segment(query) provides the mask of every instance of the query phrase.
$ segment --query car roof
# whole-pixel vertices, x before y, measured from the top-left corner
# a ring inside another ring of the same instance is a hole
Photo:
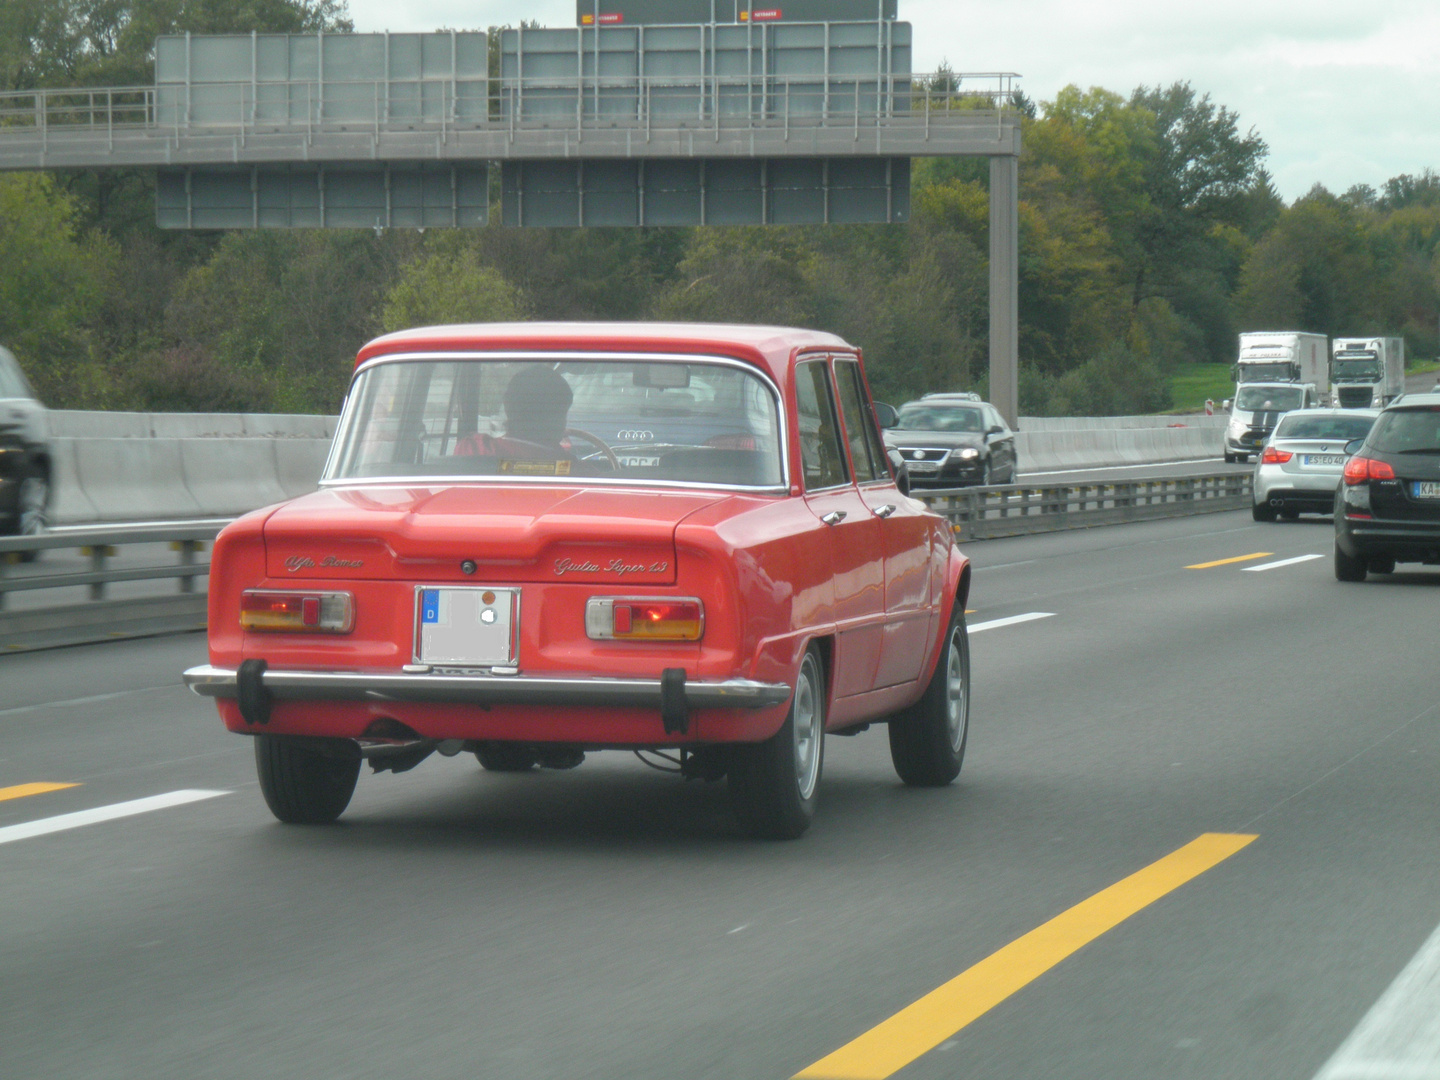
[[[464,323],[460,324],[415,328],[385,335],[368,342],[357,355],[357,366],[381,355],[420,352],[510,351],[672,353],[721,355],[745,360],[764,368],[783,388],[791,359],[801,352],[833,350],[859,354],[859,350],[836,335],[818,330],[758,325],[644,322],[597,322]]]
[[[1386,409],[1401,409],[1409,407],[1421,407],[1432,408],[1440,406],[1440,391],[1405,393],[1390,404]]]

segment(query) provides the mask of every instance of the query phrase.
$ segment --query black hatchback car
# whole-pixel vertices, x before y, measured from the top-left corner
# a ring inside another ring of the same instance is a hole
[[[1398,561],[1440,565],[1440,393],[1406,394],[1382,411],[1366,439],[1346,465],[1335,503],[1335,576],[1342,581],[1363,581],[1368,573],[1392,573]]]

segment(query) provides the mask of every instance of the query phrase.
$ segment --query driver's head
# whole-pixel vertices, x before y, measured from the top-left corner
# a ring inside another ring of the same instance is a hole
[[[511,380],[503,397],[507,421],[506,434],[517,439],[548,444],[559,444],[565,432],[569,407],[574,399],[568,381],[554,369],[541,365],[523,367]]]

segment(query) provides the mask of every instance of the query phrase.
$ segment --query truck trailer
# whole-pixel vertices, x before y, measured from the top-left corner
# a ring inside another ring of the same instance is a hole
[[[1338,407],[1355,408],[1384,407],[1405,391],[1404,338],[1338,338],[1333,341],[1330,371],[1333,404]]]
[[[1239,334],[1239,352],[1234,378],[1239,385],[1255,382],[1286,382],[1313,384],[1322,395],[1328,397],[1330,385],[1328,338],[1322,334],[1286,331],[1282,332],[1252,332]]]

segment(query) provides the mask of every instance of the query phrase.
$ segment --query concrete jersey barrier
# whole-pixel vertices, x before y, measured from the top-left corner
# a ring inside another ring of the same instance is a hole
[[[338,418],[314,415],[113,413],[56,410],[51,413],[53,488],[51,518],[56,525],[234,516],[316,489]],[[1221,457],[1225,416],[1159,416],[1102,418],[1022,418],[1015,442],[1022,472],[1028,473]]]

